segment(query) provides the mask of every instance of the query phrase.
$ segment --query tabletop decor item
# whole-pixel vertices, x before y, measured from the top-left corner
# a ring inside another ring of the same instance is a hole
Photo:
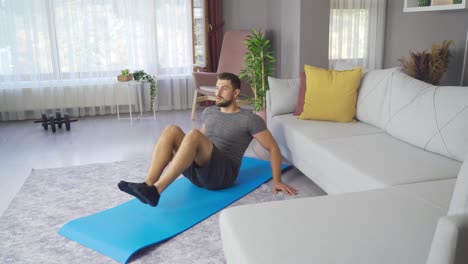
[[[129,70],[128,69],[124,69],[121,71],[121,75],[118,75],[117,78],[119,82],[125,82],[129,81],[133,79],[133,75],[129,73]]]
[[[430,51],[425,50],[420,52],[409,52],[409,58],[401,57],[399,61],[405,73],[415,78],[434,85],[439,85],[441,79],[448,68],[448,66],[453,56],[449,48],[454,44],[454,40],[444,40],[441,44],[434,43]]]
[[[150,84],[150,89],[151,105],[152,109],[154,106],[154,101],[155,97],[157,94],[157,87],[158,89],[157,81],[156,77],[149,74],[142,70],[138,70],[140,71],[135,71],[133,74],[134,79],[137,81],[146,82]]]

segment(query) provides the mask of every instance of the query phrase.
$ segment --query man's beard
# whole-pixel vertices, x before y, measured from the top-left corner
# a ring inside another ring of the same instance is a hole
[[[232,100],[226,101],[222,101],[218,102],[218,101],[215,102],[216,106],[221,107],[227,107],[231,105],[234,101],[235,100],[230,99]]]

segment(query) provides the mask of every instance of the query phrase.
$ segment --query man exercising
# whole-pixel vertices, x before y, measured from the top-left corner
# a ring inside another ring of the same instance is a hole
[[[216,85],[216,105],[205,109],[202,115],[202,126],[201,130],[194,129],[186,134],[177,126],[173,125],[166,127],[154,148],[151,164],[145,182],[139,183],[121,181],[117,184],[120,190],[136,197],[142,202],[154,207],[158,204],[160,195],[181,173],[194,184],[200,187],[212,190],[227,188],[233,184],[239,172],[243,154],[254,137],[265,149],[269,151],[271,167],[273,175],[273,193],[281,191],[289,195],[297,194],[297,190],[281,182],[281,153],[273,137],[260,117],[248,110],[239,108],[236,101],[240,93],[240,79],[236,75],[229,73],[220,73]]]

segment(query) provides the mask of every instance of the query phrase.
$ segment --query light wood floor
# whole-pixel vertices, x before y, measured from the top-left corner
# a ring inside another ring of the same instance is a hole
[[[79,118],[79,122],[72,123],[71,131],[67,131],[63,128],[54,133],[49,130],[45,130],[38,124],[34,124],[32,120],[22,121],[0,122],[0,217],[33,169],[74,166],[95,163],[104,163],[123,160],[129,160],[144,157],[149,158],[155,143],[163,129],[170,124],[175,124],[179,126],[185,131],[195,128],[199,129],[201,125],[199,112],[198,111],[194,121],[190,120],[191,110],[182,110],[180,111],[161,111],[156,113],[156,119],[150,119],[134,120],[132,127],[129,120],[124,119],[118,120],[116,115],[111,115]],[[313,186],[309,188],[318,188],[311,184],[310,180],[297,170],[291,170],[286,177],[288,181],[296,186]]]

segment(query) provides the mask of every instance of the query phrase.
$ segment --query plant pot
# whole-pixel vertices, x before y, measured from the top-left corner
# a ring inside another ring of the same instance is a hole
[[[125,75],[121,75],[117,76],[118,81],[121,82],[125,82],[129,81],[133,79],[133,75],[132,74],[129,74]]]

